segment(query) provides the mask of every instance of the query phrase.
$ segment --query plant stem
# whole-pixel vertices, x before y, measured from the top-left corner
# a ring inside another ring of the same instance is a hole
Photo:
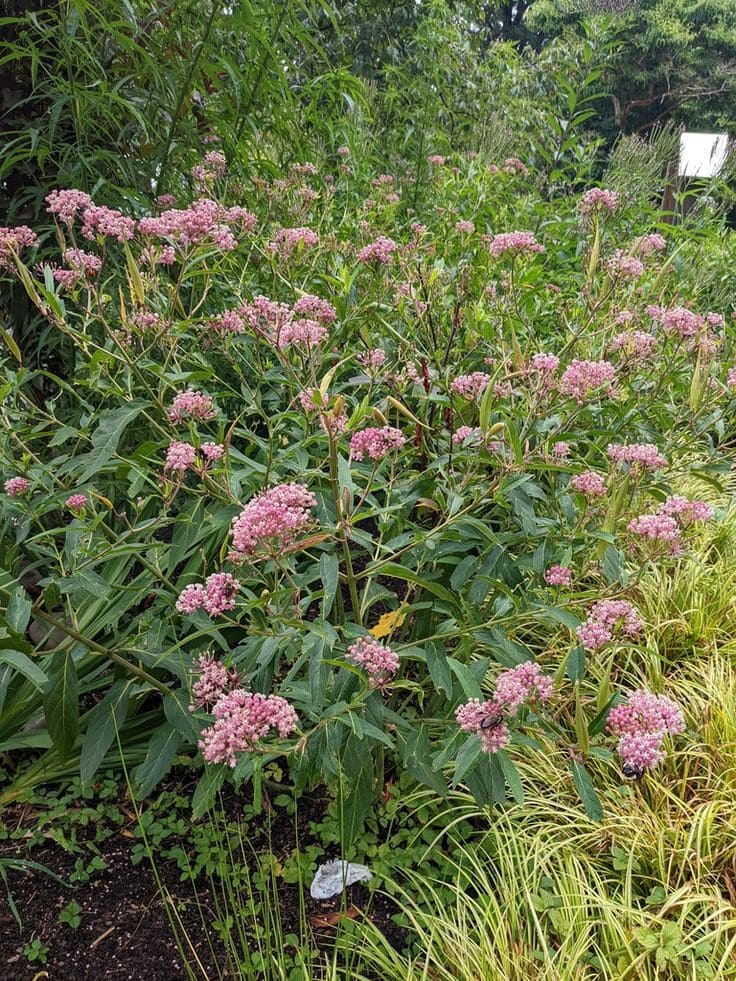
[[[361,611],[347,533],[346,523],[343,511],[338,475],[337,450],[335,438],[330,433],[329,438],[329,460],[330,482],[336,514],[338,533],[341,540],[345,570],[345,576],[347,581],[351,602],[354,622],[361,626]]]

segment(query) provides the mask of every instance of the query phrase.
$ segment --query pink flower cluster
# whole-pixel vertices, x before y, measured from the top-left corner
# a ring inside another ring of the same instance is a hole
[[[38,237],[28,226],[21,225],[13,227],[0,227],[0,268],[12,273],[15,272],[14,256],[18,255],[23,249],[36,247],[38,243]]]
[[[533,233],[520,231],[516,231],[508,233],[501,233],[494,236],[489,245],[489,250],[492,257],[497,258],[505,254],[512,256],[527,255],[533,255],[544,252],[544,248],[536,239]]]
[[[186,390],[176,395],[168,412],[169,419],[174,422],[180,422],[188,418],[192,418],[204,421],[214,419],[213,402],[210,396],[198,391]]]
[[[615,378],[615,367],[609,361],[573,360],[563,373],[559,386],[561,392],[575,399],[580,404],[596,390],[604,389],[610,395]]]
[[[383,236],[379,236],[376,240],[360,249],[357,255],[358,262],[367,263],[375,263],[381,265],[386,265],[391,262],[394,254],[398,248],[397,243],[390,238]]]
[[[618,636],[635,637],[641,633],[643,624],[636,609],[626,600],[602,600],[593,604],[588,613],[587,619],[577,630],[580,641],[587,650],[596,651]]]
[[[131,240],[135,234],[136,224],[134,219],[127,216],[115,209],[91,204],[82,211],[81,217],[82,223],[81,232],[84,237],[91,240],[98,236],[114,238],[121,242]]]
[[[47,211],[54,215],[67,224],[71,224],[79,213],[93,204],[92,198],[84,192],[73,189],[55,189],[46,197]]]
[[[29,490],[31,485],[29,480],[20,476],[16,476],[7,480],[4,484],[4,489],[6,494],[11,497],[16,497],[24,495]]]
[[[481,429],[477,427],[462,426],[453,432],[451,439],[454,444],[463,444],[468,439],[478,439],[481,435]]]
[[[394,449],[401,449],[407,440],[399,429],[389,426],[379,427],[371,427],[355,433],[350,440],[350,457],[360,462],[366,457],[372,460],[378,460]]]
[[[658,514],[669,516],[676,519],[682,527],[687,527],[693,523],[710,521],[713,517],[713,508],[705,502],[699,501],[692,501],[680,495],[675,495],[667,498],[658,509]]]
[[[346,658],[364,669],[369,677],[369,682],[372,687],[384,687],[397,672],[399,668],[399,659],[395,652],[371,637],[361,637],[348,647]]]
[[[612,277],[622,281],[633,281],[641,277],[645,270],[643,262],[635,256],[630,255],[622,250],[617,250],[606,263],[606,267]]]
[[[231,251],[237,247],[237,241],[231,230],[230,225],[237,225],[250,232],[258,225],[255,216],[241,208],[226,209],[215,201],[205,198],[194,201],[187,209],[167,209],[157,216],[151,216],[140,219],[138,223],[138,231],[143,236],[170,240],[183,249],[212,241],[221,251]]]
[[[88,499],[86,495],[79,493],[71,495],[66,501],[65,504],[66,509],[73,513],[80,513],[84,511],[88,503]]]
[[[239,685],[239,677],[236,669],[229,669],[221,662],[214,659],[211,654],[201,656],[198,660],[197,672],[200,676],[192,684],[193,703],[189,705],[189,710],[193,712],[198,708],[210,709],[225,693]]]
[[[455,714],[456,720],[461,729],[479,736],[484,751],[491,753],[497,752],[510,742],[510,730],[504,720],[513,717],[521,707],[537,701],[547,702],[552,694],[553,678],[544,675],[536,662],[528,661],[499,674],[494,695],[485,702],[473,699],[457,708]]]
[[[278,348],[284,349],[293,346],[306,348],[308,350],[318,345],[328,334],[327,328],[316,320],[310,319],[293,319],[284,324],[277,337]]]
[[[274,238],[269,242],[267,247],[272,253],[277,254],[284,259],[288,259],[298,250],[302,252],[316,247],[319,243],[319,234],[309,227],[295,227],[279,229]]]
[[[460,220],[455,223],[455,230],[462,234],[472,234],[475,230],[475,226],[473,222],[468,220]]]
[[[553,445],[552,450],[553,455],[562,459],[569,457],[571,450],[570,444],[564,441],[558,441]],[[605,494],[605,487],[604,492]]]
[[[674,335],[680,338],[689,338],[697,335],[704,323],[704,318],[683,307],[677,307],[667,310],[657,307],[648,307],[647,311],[655,321],[659,322],[664,332]]]
[[[641,515],[631,520],[628,525],[628,531],[646,541],[652,556],[659,554],[678,555],[682,550],[682,539],[679,525],[674,518],[666,514],[657,513]]]
[[[293,707],[282,697],[248,692],[242,689],[234,689],[221,697],[213,707],[214,725],[202,731],[199,747],[206,762],[211,764],[224,763],[234,769],[241,753],[254,751],[262,739],[274,728],[283,739],[296,729],[298,717]]]
[[[450,385],[450,390],[469,400],[477,399],[485,390],[491,377],[486,373],[481,371],[477,371],[466,375],[461,375],[454,378]]]
[[[572,570],[568,567],[557,565],[553,565],[546,570],[544,576],[546,583],[552,586],[566,586],[571,584],[572,580]]]
[[[310,294],[304,294],[297,299],[293,306],[293,313],[302,316],[308,316],[318,320],[324,323],[329,323],[334,322],[337,318],[337,312],[333,306],[327,301],[317,296]]]
[[[102,266],[102,260],[97,256],[79,249],[66,249],[63,254],[63,258],[69,268],[63,269],[53,268],[53,276],[56,281],[67,287],[73,287],[81,277],[90,277],[99,272]]]
[[[542,352],[534,354],[531,360],[531,369],[537,372],[545,374],[552,374],[557,371],[560,363],[560,358],[553,354]]]
[[[614,707],[610,710],[607,721],[607,730],[618,739],[617,751],[623,762],[626,775],[640,777],[645,770],[654,767],[666,757],[662,749],[665,736],[681,734],[685,729],[685,722],[682,712],[675,702],[665,696],[657,696],[642,689],[632,691],[625,703]]]
[[[261,546],[271,549],[288,547],[294,543],[298,535],[305,530],[311,519],[310,511],[317,503],[315,496],[301,483],[278,485],[263,492],[248,503],[240,514],[233,520],[232,531],[234,551],[241,556],[250,556]]]
[[[200,183],[204,183],[209,182],[219,177],[223,177],[227,171],[227,161],[225,156],[221,153],[217,151],[211,151],[206,153],[202,162],[194,167],[191,172],[193,178]]]
[[[598,188],[591,188],[585,192],[582,196],[579,208],[581,214],[588,215],[595,211],[608,212],[606,213],[611,214],[617,210],[620,202],[620,194],[613,190]]]
[[[611,343],[611,350],[621,352],[630,361],[642,362],[648,360],[658,341],[654,335],[642,331],[634,330],[620,333],[614,337]]]
[[[182,613],[191,614],[203,608],[210,616],[216,616],[235,607],[235,600],[240,584],[236,578],[228,573],[215,573],[207,578],[203,584],[190,584],[181,592],[176,602],[176,609]]]
[[[605,480],[598,474],[593,471],[587,471],[581,474],[573,476],[570,481],[570,486],[579,493],[590,499],[602,497],[606,496],[607,490]]]
[[[653,444],[609,444],[607,451],[609,458],[615,463],[621,463],[628,464],[635,473],[650,472],[667,467],[667,459],[662,456]]]
[[[366,352],[360,353],[357,357],[358,362],[368,371],[372,373],[377,371],[385,364],[387,357],[386,352],[380,348],[375,348]]]
[[[647,257],[657,253],[665,251],[667,246],[666,240],[659,234],[654,233],[641,237],[635,241],[632,250],[640,256]]]
[[[175,441],[170,444],[167,450],[164,466],[164,471],[173,471],[182,474],[187,470],[194,467],[196,462],[197,456],[195,447],[188,443],[180,441]]]

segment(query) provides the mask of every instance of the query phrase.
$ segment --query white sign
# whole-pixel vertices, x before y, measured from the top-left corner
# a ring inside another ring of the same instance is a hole
[[[719,173],[725,163],[728,152],[728,133],[701,133],[683,132],[680,137],[679,176],[690,177],[714,177]]]

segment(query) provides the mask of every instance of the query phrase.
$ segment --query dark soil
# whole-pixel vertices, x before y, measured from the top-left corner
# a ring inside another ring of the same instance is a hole
[[[174,981],[188,977],[161,891],[147,859],[133,865],[132,852],[139,839],[133,835],[134,820],[96,846],[107,868],[94,872],[90,881],[73,886],[65,885],[38,870],[8,870],[8,885],[24,928],[20,931],[0,880],[0,978],[4,981],[31,981],[36,978],[52,981]],[[205,877],[196,883],[182,882],[176,862],[157,857],[156,866],[160,881],[181,924],[176,932],[189,938],[205,973],[203,978],[239,977],[227,970],[223,944],[210,923],[216,918],[210,880]],[[390,920],[397,908],[384,896],[369,897],[367,889],[357,885],[333,901],[319,902],[306,895],[306,910],[312,924],[312,938],[316,947],[330,949],[336,929],[328,920],[342,909],[367,910],[367,914],[395,946],[402,947],[405,933]],[[272,811],[267,835],[274,855],[281,860],[294,850],[296,836],[302,848],[310,842],[309,823],[324,816],[324,801],[306,796],[299,801],[299,825],[295,832],[294,819],[284,811]],[[15,841],[0,842],[0,858],[22,858],[46,866],[67,883],[80,855],[71,854],[53,841],[25,852]],[[282,884],[279,901],[283,933],[300,934],[300,904],[297,886]],[[7,825],[32,824],[36,816],[27,805],[8,809],[3,816]],[[81,924],[75,929],[58,921],[59,914],[72,900],[79,905]],[[48,950],[46,963],[29,962],[23,950],[37,937]],[[234,814],[242,803],[234,796],[225,802],[225,810]],[[129,813],[128,803],[121,794],[120,806]],[[92,858],[92,852],[86,852],[85,862]]]

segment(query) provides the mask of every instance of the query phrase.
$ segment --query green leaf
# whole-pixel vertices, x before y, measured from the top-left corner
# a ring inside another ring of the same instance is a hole
[[[451,698],[453,686],[448,656],[444,646],[439,640],[434,639],[427,642],[425,650],[426,661],[433,685],[438,692],[444,691],[447,696]]]
[[[566,673],[569,679],[573,682],[579,681],[583,676],[585,670],[586,658],[585,650],[582,645],[578,645],[572,648],[567,658],[566,665]]]
[[[320,557],[319,564],[319,571],[324,587],[322,616],[326,618],[331,611],[335,600],[338,587],[339,577],[339,561],[336,554],[323,553]]]
[[[25,589],[21,586],[17,586],[11,594],[5,614],[5,621],[9,629],[15,633],[22,634],[26,631],[30,618],[32,608],[32,604],[26,593]]]
[[[346,790],[343,785],[338,800],[338,808],[340,827],[340,842],[342,851],[347,852],[362,830],[365,819],[370,811],[372,803],[374,770],[372,757],[371,753],[363,752],[361,761],[360,768],[355,778],[351,781]]]
[[[64,594],[73,594],[81,592],[97,598],[105,598],[110,592],[111,587],[100,575],[89,568],[85,568],[58,582],[60,592]]]
[[[152,736],[145,760],[134,770],[134,777],[136,784],[136,797],[141,800],[150,794],[169,770],[176,756],[182,738],[176,728],[167,722],[158,728]]]
[[[146,400],[137,399],[115,409],[103,412],[100,418],[100,423],[92,435],[92,449],[86,457],[86,465],[77,478],[78,482],[82,483],[88,480],[102,469],[112,458],[116,452],[122,435],[125,429],[140,413],[149,404]]]
[[[420,783],[431,788],[442,797],[446,796],[447,790],[446,784],[442,774],[431,768],[428,762],[430,758],[430,744],[425,725],[419,725],[412,729],[408,735],[402,747],[402,762],[411,776]]]
[[[135,683],[130,680],[122,680],[113,684],[103,699],[91,712],[83,740],[80,758],[80,775],[83,785],[89,785],[126,719],[129,700]]]
[[[462,779],[477,763],[484,753],[478,736],[473,734],[468,737],[458,752],[456,759],[456,765],[452,780],[452,787],[457,786]]]
[[[67,650],[59,650],[52,656],[43,701],[47,728],[62,761],[66,761],[71,754],[78,735],[79,722],[78,677],[71,653]]]
[[[469,699],[482,697],[480,685],[467,666],[451,657],[447,657],[447,663],[457,678],[463,690],[464,695]]]
[[[0,663],[8,663],[16,670],[34,684],[39,690],[43,690],[48,682],[48,677],[40,667],[25,654],[16,650],[5,650],[0,652]]]
[[[224,781],[225,775],[225,768],[221,765],[216,766],[206,765],[192,797],[192,820],[199,820],[212,806],[218,792]]]
[[[504,750],[499,750],[495,755],[502,770],[504,775],[505,781],[515,802],[521,806],[524,802],[524,790],[517,770],[513,762]]]
[[[575,760],[571,760],[572,777],[587,816],[593,821],[600,822],[603,818],[603,810],[597,793],[590,777],[584,766]]]

